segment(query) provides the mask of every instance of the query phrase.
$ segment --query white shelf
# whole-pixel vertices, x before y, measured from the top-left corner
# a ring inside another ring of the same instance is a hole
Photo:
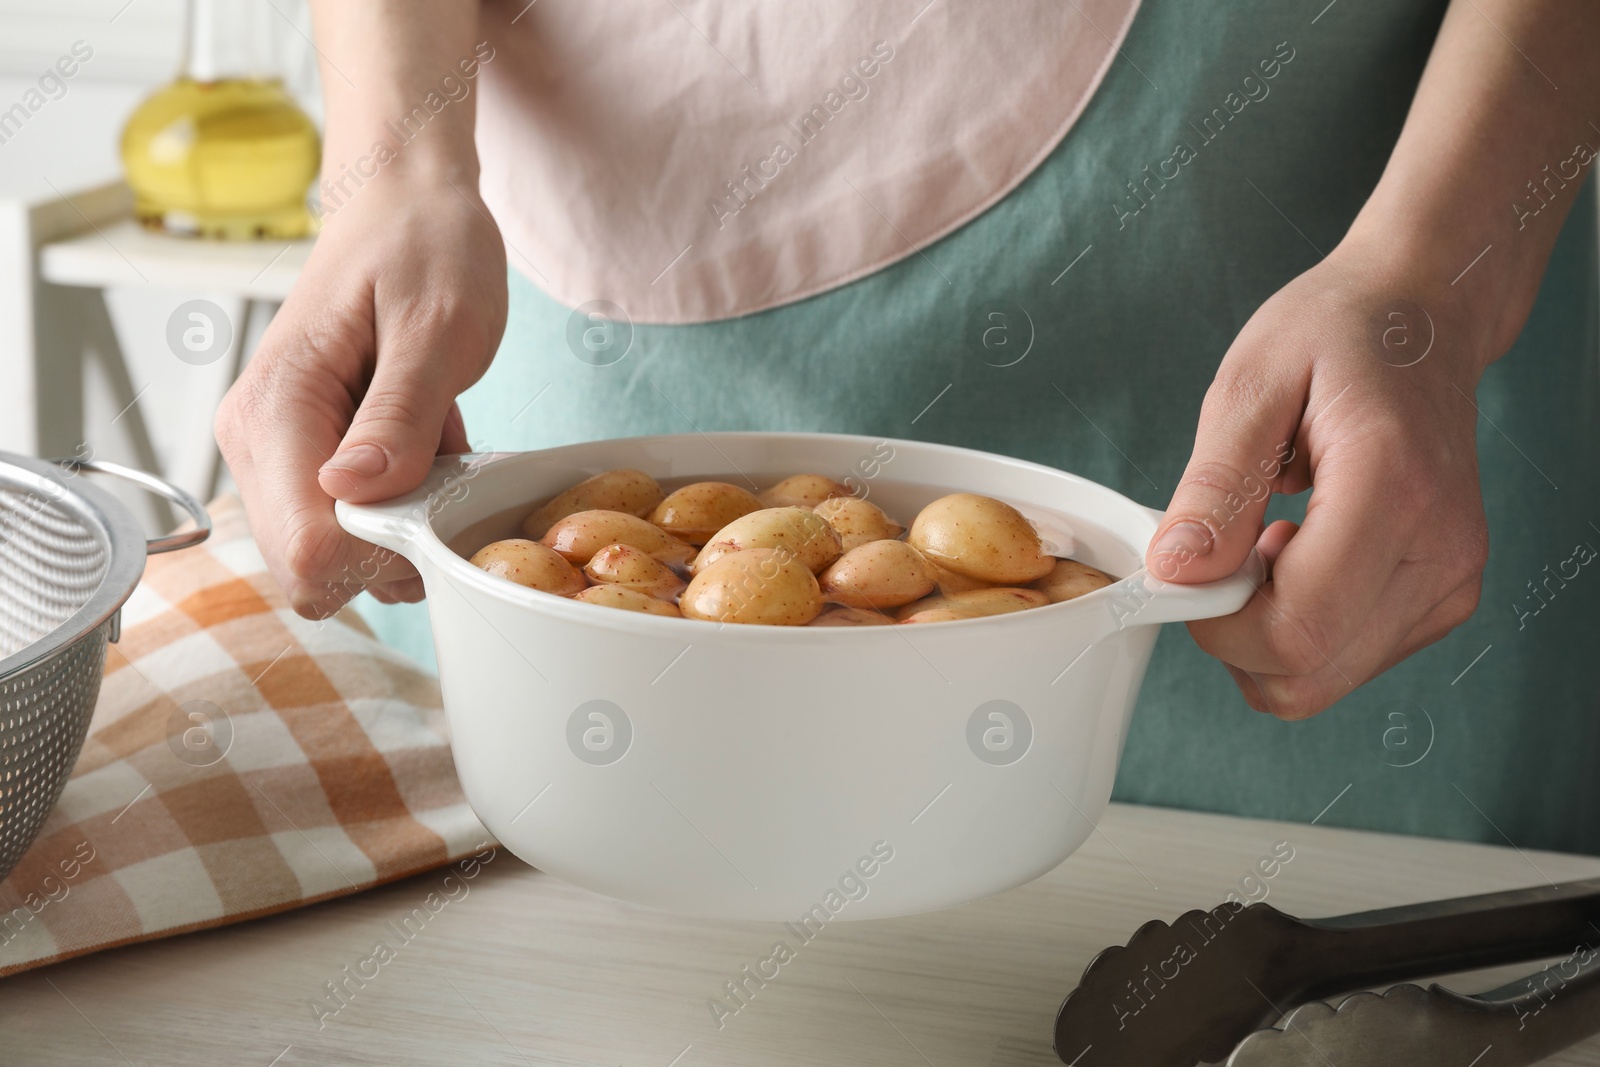
[[[226,294],[253,299],[283,301],[301,271],[314,241],[310,239],[294,241],[227,242],[173,237],[149,231],[127,218],[44,246],[40,251],[40,275],[45,281],[68,286],[104,288],[148,285],[166,289]]]

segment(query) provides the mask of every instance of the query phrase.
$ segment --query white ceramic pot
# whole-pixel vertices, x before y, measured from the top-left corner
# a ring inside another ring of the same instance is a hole
[[[727,432],[610,440],[537,452],[442,458],[417,492],[376,506],[337,505],[338,521],[353,534],[402,554],[416,566],[426,587],[456,765],[468,800],[487,827],[511,852],[546,871],[612,897],[702,916],[798,921],[805,915],[858,919],[908,914],[966,902],[1022,884],[1054,868],[1087,838],[1107,803],[1137,692],[1161,623],[1222,615],[1239,610],[1262,579],[1259,557],[1233,577],[1201,587],[1167,584],[1141,570],[1142,555],[1161,515],[1084,478],[1014,459],[928,443],[820,434]],[[624,612],[524,589],[473,568],[459,552],[513,533],[529,506],[596,472],[633,466],[667,482],[717,478],[765,486],[785,474],[812,470],[842,479],[906,522],[927,502],[957,488],[1000,497],[1050,526],[1045,510],[1069,516],[1079,559],[1126,578],[1077,600],[1005,616],[919,626],[798,628],[726,625]]]

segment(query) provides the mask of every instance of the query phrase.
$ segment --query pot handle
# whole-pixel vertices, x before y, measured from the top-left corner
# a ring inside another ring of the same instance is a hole
[[[1239,611],[1266,580],[1265,562],[1253,547],[1244,564],[1232,575],[1209,583],[1184,584],[1163,580],[1144,567],[1113,585],[1107,603],[1116,630],[1137,625],[1190,621],[1223,616]],[[1153,509],[1147,509],[1159,525],[1166,513]]]
[[[495,454],[491,453],[471,453],[439,457],[421,484],[411,492],[389,500],[371,504],[354,504],[343,501],[335,501],[335,517],[342,528],[350,534],[411,559],[409,550],[432,516],[447,502],[461,498],[470,488],[470,481]]]

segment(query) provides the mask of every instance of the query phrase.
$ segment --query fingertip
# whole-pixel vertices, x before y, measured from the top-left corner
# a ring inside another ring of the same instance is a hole
[[[423,582],[420,576],[400,579],[389,583],[386,590],[396,603],[416,603],[424,599],[425,593]]]
[[[1181,581],[1185,572],[1196,562],[1210,555],[1216,542],[1211,530],[1202,522],[1186,517],[1168,518],[1153,538],[1147,550],[1146,565],[1155,576],[1170,581]]]
[[[288,594],[291,608],[301,617],[313,621],[324,621],[338,612],[343,606],[346,599],[333,592],[327,587],[320,587],[314,583],[298,583]]]
[[[386,500],[410,491],[423,481],[434,459],[432,449],[421,455],[409,455],[400,450],[369,442],[346,444],[317,471],[318,485],[332,498],[354,504],[364,504]]]
[[[370,442],[345,443],[318,471],[318,482],[322,489],[336,499],[356,501],[364,495],[372,484],[380,480],[393,469],[392,458],[385,448]]]
[[[1232,678],[1250,708],[1260,714],[1271,714],[1264,691],[1257,676],[1224,661],[1223,665]]]
[[[1146,567],[1156,578],[1181,584],[1205,583],[1227,577],[1243,566],[1253,544],[1246,540],[1229,536],[1227,531],[1219,532],[1203,520],[1187,517],[1174,517],[1167,520],[1152,539],[1146,554]]]
[[[471,452],[472,449],[458,403],[452,403],[443,426],[437,451],[439,455],[453,455]]]
[[[1299,524],[1289,520],[1278,520],[1266,528],[1258,539],[1257,548],[1265,563],[1269,578],[1279,556],[1299,530]]]

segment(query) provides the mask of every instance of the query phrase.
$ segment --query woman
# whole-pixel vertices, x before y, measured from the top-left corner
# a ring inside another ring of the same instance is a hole
[[[1600,145],[1600,9],[1581,0],[1422,0],[1208,5],[1102,0],[1053,5],[912,0],[865,13],[818,2],[750,13],[730,4],[429,3],[336,5],[315,8],[328,115],[324,231],[302,279],[218,415],[218,435],[272,569],[304,615],[332,611],[370,550],[334,524],[332,500],[377,501],[413,488],[435,454],[654,432],[780,427],[931,438],[1052,463],[1169,509],[1146,562],[1171,580],[1201,583],[1230,573],[1259,545],[1273,576],[1241,613],[1167,635],[1151,669],[1119,776],[1119,798],[1592,852],[1600,846],[1597,580],[1587,576],[1598,527],[1594,215],[1584,181]],[[370,589],[384,603],[419,599],[415,573],[391,559]],[[411,649],[426,644],[415,609],[383,626]]]

